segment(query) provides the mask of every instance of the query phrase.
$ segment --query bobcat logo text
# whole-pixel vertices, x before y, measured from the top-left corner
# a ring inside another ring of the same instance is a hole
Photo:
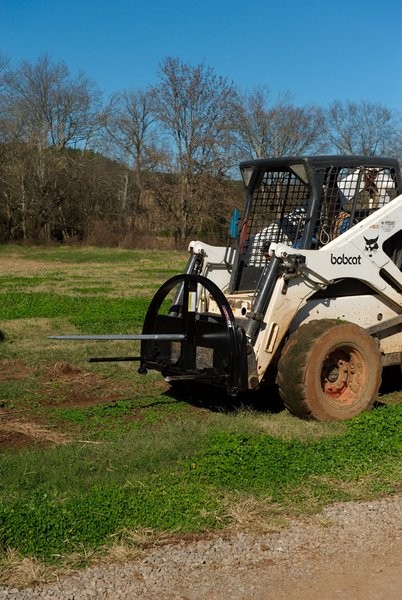
[[[331,252],[331,264],[336,265],[334,264],[341,265],[360,265],[361,263],[361,255],[355,256],[347,256],[343,254],[339,256],[334,256]]]

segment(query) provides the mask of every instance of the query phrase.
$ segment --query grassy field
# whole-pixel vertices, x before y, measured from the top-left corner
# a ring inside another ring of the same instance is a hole
[[[9,580],[17,565],[28,559],[36,564],[83,565],[95,559],[134,556],[143,545],[172,535],[197,534],[220,528],[255,528],[266,531],[282,526],[289,517],[310,513],[333,501],[372,498],[401,491],[402,417],[401,391],[384,389],[376,409],[346,423],[303,422],[284,411],[270,410],[270,398],[243,398],[233,407],[221,393],[173,394],[159,374],[138,375],[136,363],[86,363],[86,356],[139,354],[137,343],[105,342],[63,342],[47,340],[48,335],[62,333],[120,333],[139,332],[150,298],[165,280],[183,269],[186,253],[74,248],[40,248],[0,247],[0,557],[3,581]]]

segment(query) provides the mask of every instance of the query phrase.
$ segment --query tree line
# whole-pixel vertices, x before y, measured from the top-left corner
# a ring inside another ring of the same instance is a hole
[[[314,105],[296,106],[287,92],[275,99],[266,87],[244,92],[205,64],[190,65],[177,58],[167,57],[159,65],[157,83],[145,89],[131,89],[119,92],[104,100],[96,86],[82,73],[75,77],[64,62],[53,62],[47,55],[34,62],[24,61],[14,70],[3,57],[0,61],[0,243],[21,242],[83,241],[87,243],[130,246],[170,244],[183,245],[191,237],[204,237],[213,242],[224,242],[228,216],[233,208],[242,204],[242,186],[238,180],[237,164],[244,159],[304,154],[335,153],[402,156],[401,115],[379,104],[335,100],[326,108]]]

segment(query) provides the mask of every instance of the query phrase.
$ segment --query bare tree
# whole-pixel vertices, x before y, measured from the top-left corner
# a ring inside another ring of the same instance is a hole
[[[15,212],[20,215],[22,238],[38,236],[45,240],[49,239],[51,224],[57,214],[62,220],[66,193],[65,185],[70,185],[69,178],[64,176],[69,158],[67,149],[78,145],[82,150],[89,143],[97,128],[97,112],[99,97],[91,83],[81,74],[76,78],[72,78],[67,67],[64,63],[53,64],[47,56],[41,58],[34,64],[24,61],[17,70],[5,72],[1,132],[3,142],[8,143],[7,152],[9,156],[14,156],[14,166],[7,171],[9,178],[5,186],[9,194],[8,200],[14,202]]]
[[[4,55],[0,53],[0,143],[6,141],[7,137],[8,124],[7,103],[7,98],[5,80],[5,75],[7,71],[9,61]]]
[[[6,73],[4,80],[7,90],[8,117],[13,126],[13,132],[16,139],[45,147],[52,147],[58,150],[68,146],[88,144],[97,127],[97,114],[99,95],[89,80],[82,73],[75,78],[71,77],[68,67],[63,62],[52,63],[48,56],[43,56],[34,64],[24,61],[18,70]]]
[[[327,147],[325,140],[325,120],[322,109],[316,106],[297,107],[290,105],[286,105],[274,110],[275,116],[273,123],[273,132],[271,144],[273,156],[279,156],[300,155],[309,153],[313,154],[325,151]]]
[[[222,176],[230,168],[232,161],[229,151],[231,141],[228,123],[231,107],[236,97],[236,92],[232,84],[214,73],[213,69],[204,65],[190,66],[176,58],[168,57],[160,64],[160,82],[156,91],[156,114],[171,143],[171,160],[167,167],[173,174],[169,187],[159,194],[160,200],[174,218],[175,226],[179,238],[184,241],[197,223],[200,213],[200,205],[198,201],[203,174]],[[208,210],[204,204],[201,210]]]
[[[153,168],[155,163],[155,150],[158,140],[158,136],[155,126],[155,90],[131,90],[113,94],[102,116],[102,124],[107,133],[109,143],[117,156],[132,169],[141,171]]]
[[[160,165],[163,154],[161,148],[156,124],[155,105],[155,90],[132,90],[114,94],[102,115],[101,122],[105,132],[107,152],[121,161],[127,168],[123,176],[120,195],[122,214],[127,213],[130,208],[134,218],[144,211],[143,196],[151,172]],[[135,196],[130,204],[129,193],[131,187]]]
[[[317,106],[296,107],[292,105],[288,94],[283,95],[275,102],[271,102],[271,96],[268,88],[256,88],[249,94],[243,95],[234,107],[232,117],[232,124],[238,155],[243,158],[259,158],[302,154],[309,152],[313,153],[324,150],[325,119],[322,110]]]
[[[400,144],[401,118],[383,105],[362,101],[358,103],[348,101],[344,102],[335,101],[330,106],[327,112],[328,125],[330,133],[329,137],[332,144],[338,152],[365,156],[394,154]]]

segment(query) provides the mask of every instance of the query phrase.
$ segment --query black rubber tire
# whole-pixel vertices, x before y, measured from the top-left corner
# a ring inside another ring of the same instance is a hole
[[[293,414],[304,419],[329,420],[339,420],[351,418],[372,407],[380,387],[382,370],[381,357],[375,340],[364,330],[355,324],[328,319],[311,321],[299,327],[289,338],[283,349],[278,365],[277,381],[281,398],[287,409]]]

